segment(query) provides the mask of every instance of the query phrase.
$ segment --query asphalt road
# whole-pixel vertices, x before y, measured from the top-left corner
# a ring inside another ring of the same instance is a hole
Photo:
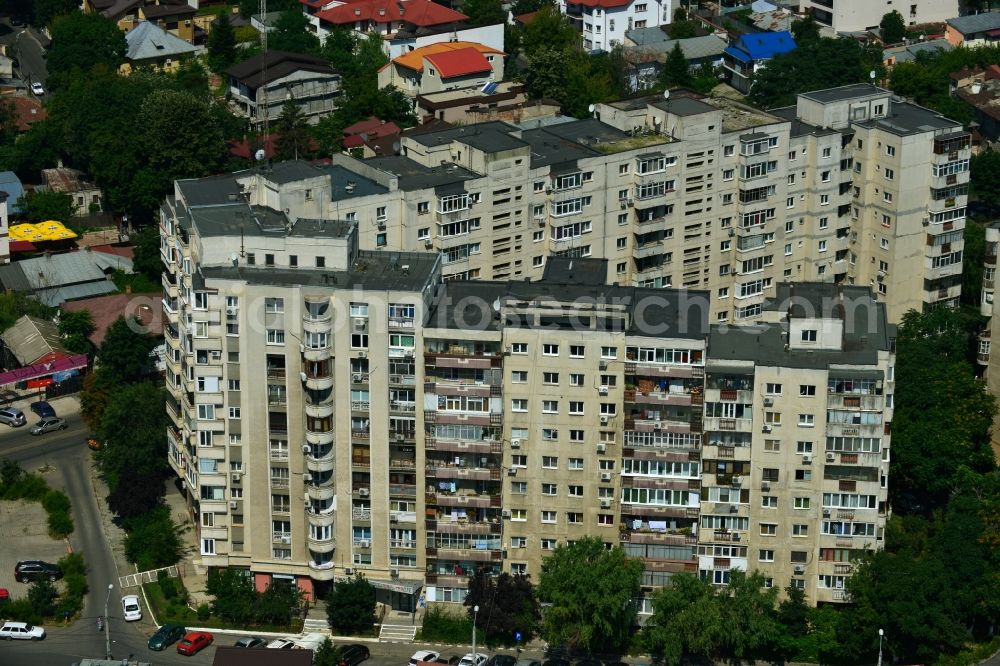
[[[23,81],[30,90],[30,83],[37,81],[44,84],[47,79],[47,67],[44,55],[44,45],[48,43],[48,39],[30,26],[14,27],[10,25],[8,16],[0,19],[0,43],[8,45],[9,49],[9,54],[18,59],[19,65],[15,70],[15,76]]]

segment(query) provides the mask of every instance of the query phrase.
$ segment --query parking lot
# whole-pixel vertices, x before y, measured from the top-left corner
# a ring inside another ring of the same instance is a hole
[[[51,539],[47,532],[47,516],[40,503],[31,503],[19,501],[0,501],[0,542],[3,546],[0,550],[0,587],[6,588],[10,591],[12,598],[19,598],[26,594],[30,584],[18,583],[14,577],[15,564],[20,560],[37,559],[55,563],[68,552],[65,542]]]

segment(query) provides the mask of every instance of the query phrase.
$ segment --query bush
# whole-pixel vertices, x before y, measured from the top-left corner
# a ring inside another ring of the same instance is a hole
[[[67,512],[60,511],[56,512],[50,512],[48,516],[48,528],[50,535],[54,538],[64,538],[71,534],[74,530],[74,524],[71,515]]]
[[[459,615],[448,611],[439,606],[431,606],[425,615],[420,637],[420,641],[429,642],[467,643],[472,633],[472,621],[464,614]]]
[[[86,571],[86,566],[82,554],[78,553],[72,553],[65,556],[57,562],[65,577],[71,574],[79,574],[85,577]]]
[[[27,598],[31,606],[33,612],[40,617],[52,616],[55,612],[55,603],[58,596],[58,592],[53,584],[47,580],[39,580],[32,584],[29,589]]]
[[[173,578],[169,577],[165,571],[161,570],[157,574],[157,583],[162,593],[165,600],[170,601],[174,599],[178,596],[177,587]]]
[[[41,502],[44,509],[49,513],[60,513],[58,512],[68,513],[72,507],[69,499],[63,491],[53,490],[49,490],[43,497]]]
[[[178,528],[169,516],[169,510],[162,506],[155,510],[127,521],[124,527],[128,533],[125,540],[125,552],[128,559],[142,570],[155,569],[175,564],[180,560],[182,547]]]
[[[19,598],[9,603],[4,610],[4,617],[12,621],[19,621],[34,624],[41,624],[43,619],[40,615],[36,613],[31,602],[26,598]]]
[[[199,620],[203,621],[208,619],[211,614],[211,609],[208,603],[203,603],[198,606],[197,611],[197,616]]]
[[[28,473],[30,474],[24,474],[12,484],[5,486],[3,496],[4,499],[13,500],[41,501],[44,496],[49,492],[49,488],[44,479],[37,475]]]

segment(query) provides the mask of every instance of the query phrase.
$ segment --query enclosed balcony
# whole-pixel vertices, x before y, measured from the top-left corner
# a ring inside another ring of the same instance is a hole
[[[334,382],[333,371],[333,364],[331,360],[328,359],[319,361],[305,361],[301,367],[305,375],[305,385],[307,389],[316,390],[326,390],[331,388]]]

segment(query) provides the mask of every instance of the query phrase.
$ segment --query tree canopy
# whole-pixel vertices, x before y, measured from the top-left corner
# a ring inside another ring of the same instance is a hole
[[[643,567],[642,561],[628,558],[619,546],[608,551],[599,537],[585,537],[569,545],[561,544],[543,561],[537,592],[540,600],[550,604],[543,617],[542,636],[549,643],[592,652],[602,650],[619,649],[627,645],[636,617],[635,601],[638,597]]]
[[[293,97],[289,97],[284,103],[281,113],[274,126],[274,130],[277,136],[275,143],[275,157],[280,160],[297,159],[304,157],[309,153],[312,138],[309,132],[308,125],[299,105]]]
[[[896,44],[904,40],[906,36],[906,24],[904,18],[896,9],[882,16],[879,26],[881,39],[884,44]]]
[[[469,591],[464,603],[469,612],[469,618],[477,623],[477,628],[482,631],[486,642],[510,644],[515,642],[516,634],[520,633],[525,642],[530,640],[540,617],[539,608],[533,586],[528,578],[522,575],[512,575],[505,572],[495,576],[490,574],[484,569],[480,569],[469,580]],[[478,614],[472,611],[476,606],[480,607]]]
[[[691,82],[691,78],[690,66],[678,41],[667,55],[664,66],[661,73],[661,81],[667,87],[687,86]]]
[[[53,220],[68,223],[75,214],[75,206],[72,196],[66,193],[48,189],[43,190],[33,190],[24,194],[18,202],[22,209],[24,217],[29,221],[35,223],[49,220]]]
[[[461,7],[462,12],[469,17],[469,24],[479,26],[501,24],[506,21],[506,13],[502,5],[501,0],[463,0]]]
[[[72,78],[87,74],[95,68],[101,68],[106,71],[114,72],[123,61],[127,49],[124,34],[114,22],[98,14],[75,11],[55,18],[50,26],[51,42],[47,58],[48,79],[47,84],[51,91],[68,84]]]
[[[315,55],[320,52],[320,43],[318,37],[310,29],[309,19],[297,6],[283,11],[273,25],[273,29],[268,35],[268,49]]]
[[[81,4],[75,0],[33,0],[33,24],[40,27],[48,26],[55,17],[73,13]]]
[[[863,46],[853,39],[843,38],[819,38],[799,45],[796,49],[776,56],[767,62],[767,66],[755,74],[748,99],[753,104],[767,109],[795,104],[797,94],[818,89],[870,81],[869,72],[874,69],[881,70],[881,50]]]
[[[351,578],[337,582],[327,600],[327,616],[330,627],[339,633],[349,635],[367,633],[371,631],[375,623],[375,589],[362,574],[356,574]]]
[[[211,26],[211,30],[207,42],[208,62],[212,72],[223,73],[236,62],[237,53],[235,32],[230,21],[228,13],[222,13]]]

